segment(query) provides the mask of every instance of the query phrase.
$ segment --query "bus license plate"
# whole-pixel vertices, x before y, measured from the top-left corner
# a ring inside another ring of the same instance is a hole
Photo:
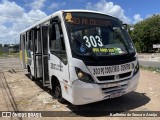
[[[110,98],[113,98],[118,97],[122,95],[121,93],[112,93],[111,95],[110,93]]]

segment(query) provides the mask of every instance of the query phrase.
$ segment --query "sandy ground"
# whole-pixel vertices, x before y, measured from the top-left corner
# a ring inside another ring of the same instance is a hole
[[[49,114],[55,114],[56,117],[48,118],[50,117],[38,118],[39,119],[45,119],[43,120],[50,119],[54,120],[57,119],[68,120],[77,119],[75,120],[84,119],[92,119],[90,120],[99,119],[106,120],[115,119],[113,120],[139,119],[150,120],[155,119],[160,120],[160,117],[131,117],[108,117],[109,115],[108,111],[160,111],[160,74],[146,71],[140,71],[141,75],[138,87],[136,91],[120,97],[90,104],[81,106],[75,106],[67,102],[64,104],[60,104],[54,97],[51,90],[42,86],[42,83],[39,81],[31,81],[28,76],[27,72],[23,69],[18,58],[4,58],[0,60],[0,111],[53,111]],[[16,119],[32,119],[30,118],[13,118]],[[68,117],[63,117],[66,113]],[[1,119],[11,119],[9,118],[0,118]],[[94,113],[94,117],[87,117],[93,115]],[[96,111],[104,111],[102,112],[94,112]],[[71,117],[75,115],[77,117]],[[63,114],[61,114],[63,110]],[[84,111],[91,111],[87,112]]]

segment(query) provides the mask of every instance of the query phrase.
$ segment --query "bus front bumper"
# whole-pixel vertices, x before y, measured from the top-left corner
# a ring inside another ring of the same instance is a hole
[[[107,98],[105,93],[103,93],[101,86],[97,84],[92,84],[83,82],[79,80],[77,80],[73,82],[72,93],[72,101],[71,103],[75,105],[81,105],[95,102],[100,101],[107,99],[108,99],[112,98],[109,96],[109,94]],[[133,91],[136,90],[138,83],[140,74],[138,71],[138,73],[128,80],[128,85],[126,89],[125,88],[125,92],[121,93],[118,97],[125,94]],[[115,97],[111,97],[113,98]]]

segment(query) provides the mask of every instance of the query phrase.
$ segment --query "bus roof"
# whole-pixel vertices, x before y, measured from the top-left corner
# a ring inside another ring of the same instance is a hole
[[[106,15],[112,17],[114,16],[111,16],[101,12],[89,10],[84,10],[76,9],[74,10],[60,10],[54,13],[39,21],[31,26],[24,30],[19,34],[21,34],[31,29],[32,28],[33,28],[39,25],[44,22],[45,22],[53,17],[56,17],[54,16],[59,15],[63,13],[64,12],[83,12],[96,13]],[[116,17],[114,17],[114,18],[115,18]]]

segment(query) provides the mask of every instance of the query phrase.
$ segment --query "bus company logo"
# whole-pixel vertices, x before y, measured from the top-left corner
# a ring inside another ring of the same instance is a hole
[[[65,18],[67,22],[73,22],[72,19],[72,14],[70,13],[66,13],[66,17]]]
[[[119,79],[119,75],[115,75],[115,80],[118,80]]]

